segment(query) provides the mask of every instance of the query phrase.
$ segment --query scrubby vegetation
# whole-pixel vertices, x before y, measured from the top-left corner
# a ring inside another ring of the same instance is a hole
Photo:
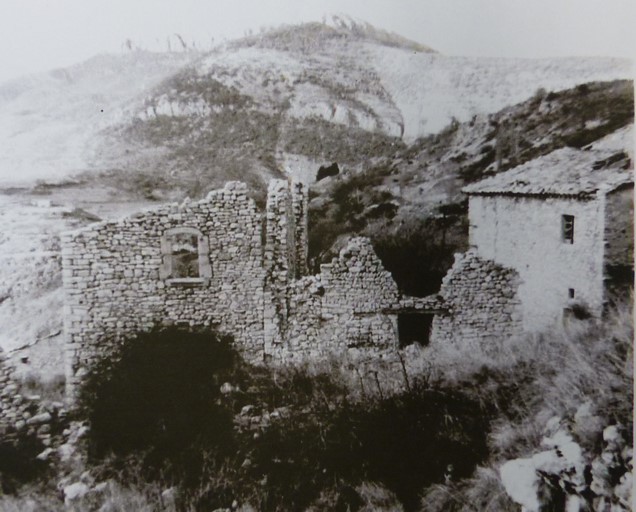
[[[349,166],[357,166],[362,162],[369,162],[376,158],[394,154],[398,150],[406,147],[399,137],[390,136],[378,131],[372,132],[353,126],[338,125],[318,117],[313,117],[297,121],[288,122],[282,143],[285,151],[305,155],[317,161],[335,161],[343,163]]]
[[[44,448],[41,442],[34,436],[22,435],[14,439],[4,439],[0,440],[0,495],[16,493],[22,485],[31,482],[44,480],[47,475],[50,477],[46,463],[36,460],[36,457]]]
[[[615,426],[626,446],[633,447],[633,304],[630,300],[611,312],[603,322],[586,321],[575,323],[564,332],[504,341],[498,350],[472,349],[469,361],[464,351],[447,348],[428,354],[432,365],[440,370],[439,378],[489,402],[495,399],[500,408],[499,416],[492,424],[488,442],[490,457],[486,464],[479,467],[470,479],[428,487],[422,500],[422,511],[451,511],[488,510],[517,511],[519,507],[504,492],[497,470],[505,460],[531,456],[546,449],[542,441],[549,434],[546,426],[552,417],[560,421],[580,447],[588,464],[589,478],[586,489],[568,489],[569,482],[554,478],[553,485],[564,488],[563,493],[580,493],[588,501],[588,506],[606,495],[617,504],[619,499],[612,495],[612,486],[617,486],[626,473],[632,471],[631,450],[608,458],[603,432],[609,426]],[[547,510],[564,510],[557,505],[557,495],[547,492],[544,503]],[[506,385],[510,386],[502,401],[495,398]]]
[[[141,335],[122,344],[116,358],[100,363],[82,391],[82,416],[88,416],[91,426],[85,445],[91,490],[75,504],[78,510],[208,510],[223,508],[250,510],[309,510],[518,511],[518,507],[505,492],[498,469],[506,461],[540,452],[550,418],[557,417],[565,424],[587,460],[601,460],[604,430],[614,424],[628,447],[632,445],[633,358],[633,324],[630,305],[624,304],[601,321],[576,321],[563,332],[501,341],[498,347],[472,347],[470,359],[462,347],[413,348],[405,353],[407,377],[398,393],[383,393],[383,373],[365,383],[358,372],[339,361],[302,367],[266,368],[247,365],[232,348],[231,340],[210,332],[163,329]],[[25,473],[14,463],[15,477],[4,491],[18,494],[0,499],[3,510],[64,509],[50,486],[20,487],[21,482],[38,478],[32,467]],[[613,465],[607,481],[616,485],[631,467],[631,456],[625,455]],[[591,478],[605,478],[596,461]]]
[[[330,18],[331,25],[326,24],[326,20],[321,23],[306,23],[299,25],[281,27],[263,32],[257,35],[251,35],[232,43],[230,47],[251,47],[270,48],[285,51],[293,51],[308,54],[312,54],[323,49],[327,44],[335,42],[341,44],[352,41],[363,41],[372,42],[391,47],[397,47],[419,52],[434,52],[430,48],[393,33],[374,27],[368,23],[341,16],[334,16]]]
[[[261,510],[303,510],[331,494],[335,500],[362,499],[354,489],[370,481],[393,493],[410,509],[414,509],[423,485],[441,481],[448,464],[454,465],[457,475],[468,476],[485,454],[485,436],[493,410],[452,388],[440,389],[417,382],[408,391],[390,397],[359,400],[336,372],[313,374],[306,369],[286,369],[275,371],[247,366],[225,341],[207,332],[191,333],[171,329],[145,335],[126,345],[114,366],[110,361],[99,367],[84,388],[82,401],[91,425],[88,450],[93,463],[99,468],[100,478],[116,478],[124,482],[137,479],[178,485],[182,502],[200,511],[229,506],[232,502],[249,503]]]

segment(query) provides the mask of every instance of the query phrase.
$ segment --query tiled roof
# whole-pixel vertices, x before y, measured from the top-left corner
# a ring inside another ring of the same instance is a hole
[[[628,156],[621,152],[604,150],[579,150],[571,148],[563,148],[509,170],[464,187],[462,191],[467,194],[494,195],[566,196],[587,197],[602,189],[609,191],[627,183],[633,183],[633,169],[625,169]]]

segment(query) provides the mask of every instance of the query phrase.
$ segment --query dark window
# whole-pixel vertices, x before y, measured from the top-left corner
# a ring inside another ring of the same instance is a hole
[[[570,215],[562,215],[562,238],[565,243],[573,244],[574,238],[574,216]]]
[[[427,314],[402,313],[398,315],[398,330],[399,342],[400,348],[414,343],[418,343],[423,346],[429,343],[430,332],[433,318],[433,315]]]
[[[569,288],[568,291],[568,295],[570,299],[576,298],[575,297],[575,289],[571,288]]]

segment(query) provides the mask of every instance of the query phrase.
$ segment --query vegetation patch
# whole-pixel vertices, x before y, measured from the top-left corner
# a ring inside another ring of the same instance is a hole
[[[453,389],[432,388],[422,381],[413,383],[408,391],[390,397],[356,400],[338,373],[311,374],[302,368],[272,370],[247,366],[233,351],[230,342],[211,333],[168,329],[142,334],[124,344],[116,362],[102,364],[92,374],[82,392],[82,405],[91,422],[89,453],[102,478],[162,483],[165,487],[177,485],[182,504],[198,511],[230,506],[233,501],[254,506],[261,510],[303,510],[334,492],[342,501],[367,482],[374,482],[393,493],[408,510],[415,510],[421,490],[427,485],[441,481],[450,464],[458,475],[468,476],[486,455],[486,436],[493,410]]]
[[[44,481],[50,474],[46,463],[35,458],[44,449],[44,445],[34,436],[14,434],[13,439],[5,437],[0,441],[0,486],[1,494],[15,493],[22,486],[28,483]]]

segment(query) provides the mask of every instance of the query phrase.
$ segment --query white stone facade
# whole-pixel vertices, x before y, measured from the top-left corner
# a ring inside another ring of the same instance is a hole
[[[571,315],[600,317],[612,301],[610,288],[624,295],[625,285],[633,287],[633,167],[626,153],[587,151],[565,148],[464,188],[469,197],[470,251],[465,255],[460,255],[444,280],[440,293],[449,310],[449,317],[435,318],[432,340],[437,341],[456,341],[467,343],[479,338],[508,336],[523,332],[541,332],[557,328]],[[502,285],[493,288],[490,283],[494,280]]]
[[[469,201],[470,243],[480,257],[517,271],[520,278],[518,293],[522,311],[524,331],[541,331],[559,324],[564,310],[574,300],[586,304],[592,314],[598,316],[602,313],[604,296],[603,265],[604,219],[603,196],[583,201],[573,198],[498,196],[471,196]],[[574,216],[574,231],[573,244],[563,239],[562,215]]]

